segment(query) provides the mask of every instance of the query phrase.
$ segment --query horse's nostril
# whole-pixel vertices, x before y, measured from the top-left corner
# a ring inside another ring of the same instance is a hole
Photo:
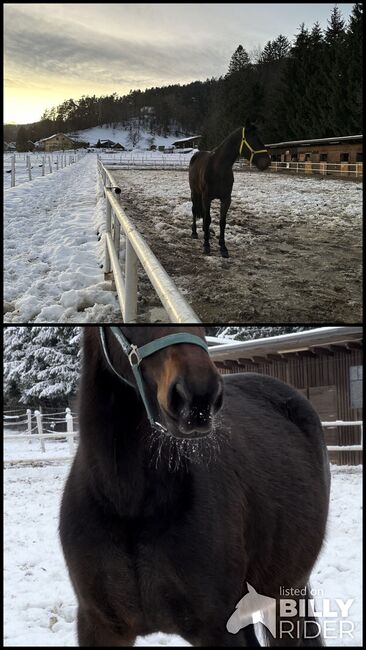
[[[223,405],[223,389],[221,385],[220,385],[218,394],[213,404],[213,411],[215,415],[222,407]]]
[[[172,384],[169,390],[168,401],[168,407],[170,412],[175,415],[179,413],[187,401],[187,397],[186,392],[182,384],[181,384],[179,380]]]

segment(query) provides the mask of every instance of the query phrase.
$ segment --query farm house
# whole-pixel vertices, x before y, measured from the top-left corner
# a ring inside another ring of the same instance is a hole
[[[35,143],[37,149],[45,150],[43,151],[48,152],[60,150],[70,149],[74,148],[75,144],[73,140],[66,135],[62,133],[58,133],[46,138],[44,138]]]

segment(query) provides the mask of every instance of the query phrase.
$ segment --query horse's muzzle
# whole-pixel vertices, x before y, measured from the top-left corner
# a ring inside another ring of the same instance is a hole
[[[178,377],[171,385],[169,389],[167,405],[169,409],[164,413],[167,421],[169,432],[176,437],[185,438],[194,438],[206,436],[212,432],[215,416],[221,408],[223,403],[223,383],[221,377],[214,372],[208,381],[200,383],[196,382],[192,385],[188,380],[183,377]]]
[[[254,163],[257,168],[261,171],[263,171],[269,167],[271,163],[271,158],[267,155],[259,156],[261,155],[259,155],[254,158]]]

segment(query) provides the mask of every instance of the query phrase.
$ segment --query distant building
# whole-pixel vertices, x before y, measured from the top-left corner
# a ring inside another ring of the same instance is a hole
[[[35,143],[35,148],[39,150],[43,150],[46,152],[69,149],[73,149],[75,147],[75,143],[73,139],[62,133],[58,133],[53,135],[46,138],[41,139]]]
[[[8,143],[9,142],[4,142],[4,151],[16,151],[16,143],[12,142]]]
[[[177,140],[171,144],[173,146],[178,149],[183,149],[189,147],[194,148],[198,148],[198,143],[202,136],[200,135],[195,135],[197,136],[192,136],[185,138]]]
[[[124,152],[125,148],[122,144],[117,142],[116,144],[112,145],[111,149],[112,148],[114,149],[123,150]]]
[[[116,143],[115,142],[108,139],[104,140],[100,140],[100,146],[104,148],[112,148],[114,147]]]
[[[267,144],[265,145],[269,151],[272,161],[283,162],[306,162],[319,163],[323,162],[334,163],[349,163],[354,164],[363,162],[363,154],[362,135],[354,135],[350,136],[346,136],[306,140],[300,140]]]

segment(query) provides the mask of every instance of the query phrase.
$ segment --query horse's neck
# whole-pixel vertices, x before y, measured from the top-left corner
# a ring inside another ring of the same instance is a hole
[[[226,168],[224,167],[231,168],[239,155],[239,151],[241,138],[241,129],[237,129],[224,140],[213,152],[213,157],[215,162],[219,163],[221,167]]]
[[[80,420],[81,425],[80,438],[81,453],[94,494],[105,506],[121,516],[144,516],[148,500],[149,516],[153,514],[155,508],[166,508],[171,505],[180,489],[180,473],[170,473],[168,461],[160,451],[158,443],[154,439],[143,408],[130,388],[117,383],[112,379],[113,384],[99,387],[97,398],[92,403],[87,400],[88,384],[82,385]],[[154,500],[154,491],[159,494]],[[169,473],[169,481],[164,479]]]

